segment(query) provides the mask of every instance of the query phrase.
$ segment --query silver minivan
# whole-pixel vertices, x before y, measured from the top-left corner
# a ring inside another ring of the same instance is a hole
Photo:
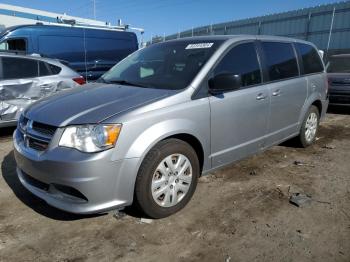
[[[199,176],[295,137],[304,148],[314,143],[320,119],[325,115],[328,104],[328,84],[322,61],[316,47],[309,42],[281,37],[239,35],[235,36],[215,36],[187,38],[155,44],[131,54],[102,76],[98,82],[89,84],[84,89],[73,89],[36,102],[23,112],[14,135],[14,148],[18,175],[21,182],[27,189],[51,205],[63,210],[75,213],[98,213],[121,208],[133,204],[149,217],[158,218],[169,216],[184,207],[190,200],[195,190]]]

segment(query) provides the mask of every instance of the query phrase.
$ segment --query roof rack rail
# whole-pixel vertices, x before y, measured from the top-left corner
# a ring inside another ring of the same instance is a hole
[[[130,25],[126,24],[121,24],[116,26],[106,23],[106,25],[89,24],[87,23],[78,22],[74,19],[66,19],[62,17],[57,17],[57,23],[49,23],[64,26],[70,26],[84,28],[98,29],[109,30],[113,30],[122,31],[131,30],[138,31],[142,34],[144,33],[144,29],[143,28],[131,27]]]

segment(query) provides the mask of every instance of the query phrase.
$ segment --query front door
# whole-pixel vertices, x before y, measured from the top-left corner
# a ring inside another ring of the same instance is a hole
[[[213,75],[224,74],[229,73],[241,77],[241,87],[237,90],[227,92],[217,95],[213,95],[209,98],[211,110],[211,156],[213,168],[229,163],[244,157],[257,151],[264,146],[264,137],[266,133],[269,108],[269,103],[268,88],[262,84],[261,70],[258,60],[254,41],[235,45],[221,60],[214,70]]]

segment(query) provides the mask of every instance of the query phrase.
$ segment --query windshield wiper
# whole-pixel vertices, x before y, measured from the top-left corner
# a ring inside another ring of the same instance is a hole
[[[149,88],[148,87],[139,83],[136,83],[125,80],[107,80],[103,79],[106,83],[121,84],[121,85],[134,86],[145,88]]]

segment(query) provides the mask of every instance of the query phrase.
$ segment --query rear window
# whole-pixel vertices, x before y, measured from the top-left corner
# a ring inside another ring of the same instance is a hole
[[[6,57],[2,57],[3,79],[14,79],[29,78],[38,77],[38,61],[29,59],[19,58]]]
[[[289,78],[294,77],[299,75],[297,62],[296,58],[292,44],[288,43],[272,42],[262,42],[262,46],[265,56],[266,65],[270,81],[280,80]]]
[[[318,53],[315,49],[315,48],[310,45],[301,43],[296,43],[296,47],[302,59],[303,66],[304,70],[304,74],[309,74],[322,72],[324,70],[322,62]]]

